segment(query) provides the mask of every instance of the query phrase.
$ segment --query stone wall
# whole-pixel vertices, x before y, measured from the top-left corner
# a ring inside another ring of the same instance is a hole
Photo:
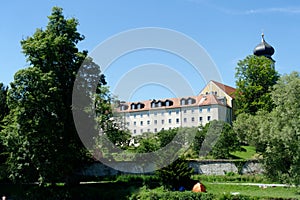
[[[201,161],[191,160],[189,163],[190,167],[194,168],[196,174],[219,175],[223,175],[229,172],[239,173],[244,174],[259,174],[263,173],[262,165],[256,160],[251,160],[246,162],[240,161],[216,160],[205,160]],[[87,176],[103,176],[110,175],[127,174],[129,173],[122,172],[109,167],[101,163],[94,163],[81,172],[82,175]],[[126,162],[120,162],[116,168],[121,169],[125,167],[131,167],[135,168],[134,163]],[[134,170],[142,174],[143,172],[143,168],[138,168],[140,169]]]

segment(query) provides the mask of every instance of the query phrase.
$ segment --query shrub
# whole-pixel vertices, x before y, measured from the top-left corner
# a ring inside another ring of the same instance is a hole
[[[188,189],[192,189],[189,187],[192,187],[194,181],[191,180],[191,177],[194,171],[193,168],[189,168],[187,161],[183,158],[178,158],[177,160],[168,166],[161,169],[157,171],[157,174],[160,179],[163,186],[167,189],[178,190],[182,186]]]

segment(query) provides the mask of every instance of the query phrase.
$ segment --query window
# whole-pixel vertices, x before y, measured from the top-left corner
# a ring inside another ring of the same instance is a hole
[[[194,116],[193,118],[192,116],[191,121],[194,122],[195,120]]]
[[[155,102],[152,102],[151,104],[151,108],[155,108]]]
[[[135,117],[133,118],[136,118],[136,114],[132,115]]]
[[[208,116],[207,119],[207,121],[210,121],[211,120],[211,116]]]
[[[186,111],[188,110],[184,110],[184,113],[188,112]]]
[[[194,113],[194,108],[192,108],[191,111],[191,113]]]
[[[132,131],[135,133],[133,134],[136,134],[136,130]]]
[[[162,117],[164,115],[164,111],[162,111],[161,113]]]
[[[140,125],[143,126],[143,121],[140,121]]]
[[[179,114],[179,110],[176,110],[176,114]]]
[[[134,121],[134,126],[136,126],[136,121]]]
[[[186,103],[185,104],[185,99],[182,99],[181,101],[181,105],[185,105]]]
[[[164,120],[162,118],[161,123],[164,124]]]
[[[199,117],[199,121],[202,122],[203,118],[201,117]]]
[[[134,110],[135,109],[135,105],[133,104],[131,104],[131,109]]]
[[[199,112],[202,113],[202,108],[199,108]]]
[[[155,134],[157,132],[157,128],[155,128],[154,130]]]
[[[157,112],[154,112],[154,115],[157,116]]]
[[[150,132],[150,129],[147,129],[147,132]]]
[[[164,131],[164,128],[162,128],[161,131]]]
[[[210,107],[208,107],[207,110],[207,112],[210,112]]]
[[[176,121],[177,125],[179,122],[179,118],[177,118]]]
[[[148,120],[147,123],[147,125],[150,125],[150,120]]]
[[[130,122],[125,123],[127,124],[128,127],[130,124]]]
[[[188,122],[187,121],[187,118],[184,118],[184,123]]]
[[[172,113],[172,111],[169,111],[169,115],[173,114]]]
[[[189,105],[193,104],[193,100],[194,99],[190,98],[188,100],[188,105]]]
[[[158,102],[158,107],[162,107],[162,102]]]
[[[141,128],[140,133],[143,133],[143,129],[142,130]]]
[[[167,121],[170,123],[172,123],[172,120],[170,119]]]
[[[157,124],[157,120],[154,120],[154,124]]]
[[[141,119],[143,116],[143,114],[140,114]]]

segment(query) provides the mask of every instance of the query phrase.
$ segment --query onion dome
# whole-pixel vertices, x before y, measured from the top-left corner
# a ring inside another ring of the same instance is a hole
[[[264,56],[269,58],[272,59],[271,57],[274,53],[275,51],[273,47],[266,42],[264,38],[264,34],[262,34],[262,42],[256,46],[254,50],[253,49],[253,54],[257,56]]]

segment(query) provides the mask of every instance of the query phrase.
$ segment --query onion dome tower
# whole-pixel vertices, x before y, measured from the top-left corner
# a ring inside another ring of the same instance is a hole
[[[270,59],[275,62],[272,58],[271,56],[273,55],[275,51],[273,47],[266,42],[264,38],[264,34],[262,32],[262,39],[261,43],[257,45],[253,51],[253,54],[257,56],[264,56]]]

